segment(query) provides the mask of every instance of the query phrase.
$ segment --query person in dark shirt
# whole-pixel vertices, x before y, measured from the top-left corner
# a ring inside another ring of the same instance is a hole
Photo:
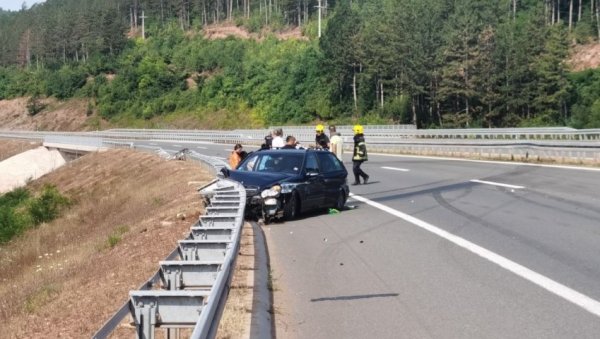
[[[315,130],[316,130],[315,145],[317,149],[322,149],[329,150],[330,145],[330,141],[326,134],[324,132],[324,127],[322,124],[318,124],[320,125],[317,125]]]
[[[360,185],[360,177],[362,177],[365,185],[369,180],[369,175],[366,174],[361,168],[362,163],[368,160],[366,145],[364,135],[364,130],[363,126],[359,125],[355,125],[353,129],[354,133],[354,149],[352,161],[353,161],[353,172],[355,179],[354,183],[351,185]]]
[[[272,143],[273,137],[271,133],[270,133],[264,138],[264,142],[261,146],[261,149],[271,149],[272,147]]]
[[[284,149],[296,149],[297,142],[295,137],[290,135],[286,137],[286,144],[281,148]]]

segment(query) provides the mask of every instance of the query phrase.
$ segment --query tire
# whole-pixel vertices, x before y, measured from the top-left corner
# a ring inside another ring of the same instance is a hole
[[[297,193],[293,192],[290,198],[286,203],[284,207],[284,219],[288,221],[293,220],[297,217],[299,210],[299,202]]]
[[[345,205],[346,201],[346,196],[344,190],[341,190],[339,193],[335,203],[334,208],[339,211],[342,211]]]

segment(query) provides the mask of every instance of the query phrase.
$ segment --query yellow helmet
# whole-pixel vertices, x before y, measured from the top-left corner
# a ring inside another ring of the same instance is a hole
[[[355,134],[363,134],[364,132],[364,130],[362,125],[355,125],[353,128],[354,135]]]
[[[318,124],[315,129],[317,133],[318,132],[324,132],[324,126],[322,124]]]

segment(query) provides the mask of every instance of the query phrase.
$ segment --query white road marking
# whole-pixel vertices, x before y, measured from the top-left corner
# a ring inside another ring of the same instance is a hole
[[[200,146],[196,146],[196,148],[201,149],[207,149],[207,147]]]
[[[175,144],[175,145],[172,146],[174,147],[183,147],[180,145]]]
[[[149,145],[156,146],[159,144],[153,143],[149,143]]]
[[[474,179],[469,181],[471,182],[490,185],[503,187],[517,189],[521,189],[525,188],[524,186],[520,186],[507,184],[500,183],[488,181],[478,180],[479,179]]]
[[[553,280],[504,257],[471,242],[463,238],[457,236],[419,219],[363,197],[351,193],[350,196],[357,200],[365,203],[386,212],[434,234],[451,242],[456,245],[465,249],[527,280],[552,293],[572,303],[597,316],[600,317],[600,302]]]
[[[227,160],[227,158],[221,157],[215,157],[217,156],[213,157],[219,159],[223,160]]]
[[[398,171],[407,172],[411,171],[408,169],[398,168],[383,166],[385,167],[380,167],[383,169],[393,170]]]
[[[512,162],[503,161],[483,160],[462,159],[458,158],[442,157],[427,156],[409,155],[395,154],[381,153],[368,153],[371,155],[391,157],[415,158],[420,159],[438,160],[455,161],[469,162],[489,164],[496,164],[518,166],[525,166],[540,167],[561,169],[589,171],[600,172],[600,168],[588,167],[565,166],[561,165],[536,164],[532,163]]]

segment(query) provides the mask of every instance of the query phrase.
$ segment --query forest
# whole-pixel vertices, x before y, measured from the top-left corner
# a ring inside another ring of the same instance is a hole
[[[572,72],[565,61],[574,45],[598,42],[600,35],[600,0],[164,0],[47,0],[28,9],[12,12],[0,10],[0,100],[27,96],[29,113],[33,115],[41,110],[40,98],[53,97],[63,100],[75,97],[89,99],[88,114],[98,113],[103,118],[123,125],[176,115],[208,116],[225,112],[232,122],[222,128],[314,123],[318,121],[340,123],[412,123],[421,128],[560,126],[583,128],[600,128],[600,69]],[[207,39],[202,33],[205,27],[232,25],[255,33],[258,38]],[[300,28],[304,39],[279,39],[277,33]],[[319,16],[322,20],[322,33],[319,38]]]

